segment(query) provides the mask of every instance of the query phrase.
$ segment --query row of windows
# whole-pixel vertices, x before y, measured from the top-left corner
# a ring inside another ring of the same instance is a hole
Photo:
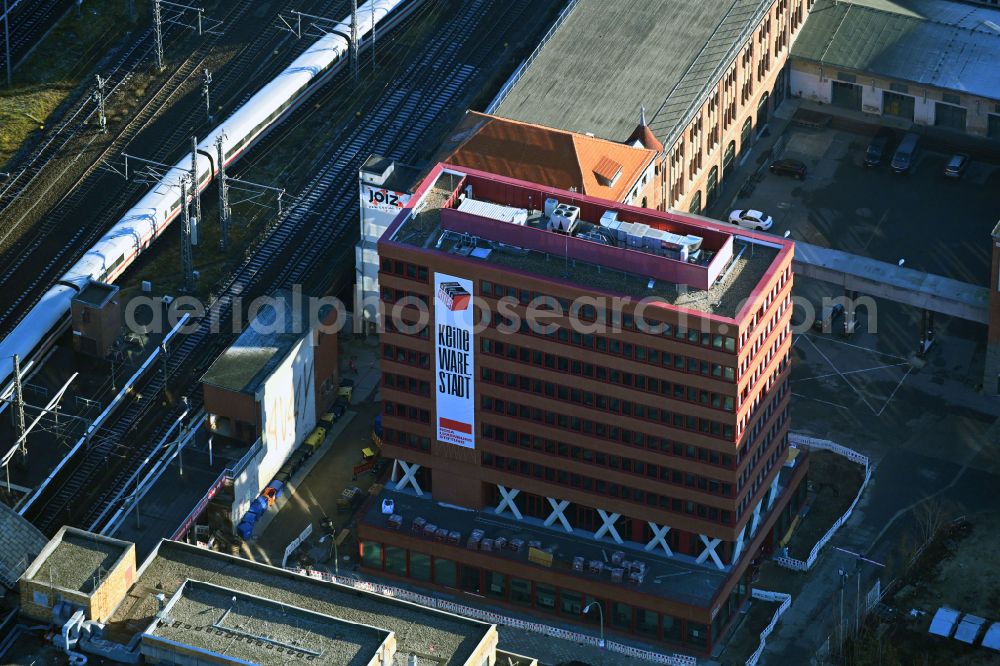
[[[426,306],[429,304],[428,297],[423,294],[404,290],[394,289],[390,287],[382,287],[381,292],[381,300],[386,303],[393,303],[407,299],[414,299]]]
[[[381,261],[381,272],[384,274],[390,274],[406,278],[412,281],[427,283],[428,279],[428,268],[399,260],[383,257]]]
[[[496,400],[486,396],[481,399],[481,406],[484,410],[549,426],[615,441],[621,441],[641,446],[651,435],[592,420],[575,417],[509,401]],[[707,437],[719,438],[727,442],[733,442],[734,432],[734,425],[703,418],[635,404],[627,401],[620,401],[617,411],[612,411],[609,404],[608,413],[643,418],[648,422],[658,423],[671,427],[699,433]]]
[[[411,432],[398,431],[391,428],[384,428],[384,437],[385,441],[413,449],[428,452],[430,451],[430,439],[427,437],[419,436]]]
[[[700,503],[636,489],[629,486],[566,471],[513,458],[485,453],[483,457],[483,464],[513,474],[540,479],[544,479],[547,483],[580,489],[586,492],[620,499],[680,514],[685,514],[725,525],[733,525],[734,512],[704,505]]]
[[[596,460],[598,464],[643,474],[642,462],[598,452],[594,456],[589,450],[540,437],[521,434],[516,443],[523,448],[539,451],[543,451],[547,454],[586,460],[587,461]],[[735,460],[734,456],[665,438],[648,437],[647,448],[660,453],[703,463],[727,469],[733,469]]]
[[[480,344],[481,351],[488,354],[559,371],[624,385],[639,387],[640,381],[646,386],[651,386],[653,378],[575,360],[553,354],[544,353],[534,348],[496,341],[482,337]],[[628,344],[619,348],[623,354],[627,351],[632,359],[650,365],[655,365],[681,372],[730,381],[735,381],[735,370],[731,367],[691,357]]]
[[[709,626],[622,603],[593,597],[589,594],[462,564],[441,557],[365,540],[361,545],[362,563],[366,568],[460,590],[499,601],[518,605],[571,620],[590,623],[597,627],[601,620],[596,612],[584,613],[583,609],[596,601],[607,614],[608,626],[618,630],[637,634],[649,639],[658,639],[675,644],[705,649],[710,641]],[[717,616],[712,630],[719,633],[731,614],[728,609],[737,607],[750,591],[746,581],[742,579],[730,595],[732,599],[723,605],[726,610]]]
[[[595,406],[603,410],[618,411],[617,403],[619,399],[579,389],[574,389],[518,374],[495,371],[488,367],[482,367],[480,372],[481,378],[485,382],[559,399],[586,406]],[[613,378],[610,383],[615,383],[671,398],[677,401],[687,402],[730,412],[734,410],[734,398],[694,387],[658,380],[654,378],[617,371],[611,371],[610,376],[617,376],[617,382]],[[635,408],[644,413],[647,409],[644,405],[636,403]],[[643,416],[638,410],[636,415]]]
[[[406,331],[400,331],[393,321],[393,317],[383,317],[383,323],[385,331],[390,333],[394,333],[402,335],[406,335],[424,340],[428,340],[429,338],[430,327],[426,326],[415,331],[411,329]]]
[[[430,354],[414,350],[399,346],[388,344],[382,344],[382,355],[385,359],[408,365],[425,369],[430,369]]]
[[[383,400],[383,405],[384,413],[389,416],[393,416],[423,423],[430,423],[429,411],[425,409],[420,409],[409,405]]]
[[[546,440],[543,448],[542,439],[524,433],[514,433],[513,441],[508,440],[511,431],[507,431],[507,437],[503,442],[511,444],[519,444],[522,448],[535,450],[597,466],[621,471],[699,490],[708,493],[725,497],[734,497],[733,484],[664,466],[615,455],[565,443]]]
[[[644,316],[636,316],[611,309],[607,310],[586,302],[582,299],[575,301],[565,298],[559,298],[524,289],[481,281],[479,290],[483,295],[501,298],[515,299],[519,305],[526,306],[537,298],[544,299],[546,306],[545,313],[553,317],[568,316],[584,321],[615,325],[626,331],[633,331],[669,337],[691,344],[732,352],[736,350],[735,338],[700,331],[683,326],[664,322]],[[503,322],[507,320],[497,313]]]
[[[412,393],[417,395],[426,396],[430,395],[430,387],[429,382],[404,375],[391,373],[386,372],[382,374],[382,385],[397,390]]]

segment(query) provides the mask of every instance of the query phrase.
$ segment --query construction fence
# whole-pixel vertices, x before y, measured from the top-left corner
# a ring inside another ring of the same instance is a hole
[[[811,569],[823,548],[850,517],[870,480],[872,471],[868,457],[853,450],[830,441],[796,434],[791,434],[789,439],[791,444],[798,448],[816,450],[827,450],[844,457],[864,467],[865,472],[863,481],[855,497],[846,511],[831,527],[827,532],[813,547],[805,561],[785,556],[776,556],[772,559],[780,566],[793,570],[806,571]]]
[[[746,666],[756,666],[766,646],[766,639],[773,631],[781,615],[790,607],[792,598],[790,594],[784,593],[767,591],[753,588],[752,593],[753,598],[763,601],[774,602],[780,602],[769,624],[760,632],[760,645],[746,662]]]

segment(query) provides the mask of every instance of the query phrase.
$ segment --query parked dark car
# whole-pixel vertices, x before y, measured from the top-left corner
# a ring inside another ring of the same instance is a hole
[[[806,174],[806,166],[802,161],[791,159],[780,159],[772,162],[769,166],[770,172],[777,175],[794,177],[800,180],[804,179]]]
[[[944,170],[944,175],[947,177],[957,179],[962,177],[970,162],[970,158],[967,154],[959,153],[955,153],[949,160]]]
[[[828,332],[832,331],[834,322],[844,315],[845,309],[843,304],[837,303],[838,304],[828,305],[823,307],[821,313],[813,324],[813,329],[819,332]]]
[[[872,139],[867,148],[864,165],[867,167],[872,168],[879,166],[885,157],[889,154],[891,145],[894,140],[894,134],[891,129],[882,126]]]
[[[901,141],[895,152],[892,160],[890,164],[891,168],[897,173],[904,173],[908,172],[916,161],[916,155],[919,144],[919,135],[912,133],[907,133]]]

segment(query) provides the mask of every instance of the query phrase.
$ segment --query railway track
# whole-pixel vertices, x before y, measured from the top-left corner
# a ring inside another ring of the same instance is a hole
[[[58,18],[71,5],[67,0],[22,0],[20,4],[11,9],[10,24],[10,44],[11,66],[16,67],[35,45],[40,38],[48,31]],[[0,49],[0,75],[6,77],[7,66],[5,49]]]
[[[0,312],[0,336],[5,335],[17,325],[20,313],[28,311],[46,291],[120,215],[140,193],[143,185],[132,182],[122,186],[113,174],[97,171],[101,162],[136,142],[144,142],[143,132],[161,117],[163,108],[173,100],[196,89],[206,58],[219,41],[219,36],[207,35],[192,54],[178,67],[127,123],[117,137],[95,155],[87,153],[89,164],[78,179],[80,183],[58,201],[36,231],[7,254],[8,262],[0,268],[0,291],[8,295]],[[268,58],[269,65],[257,73],[251,72],[263,55],[272,52],[287,36],[277,30],[259,32],[215,77],[212,88],[212,97],[233,109],[243,102],[238,100],[256,81],[272,76],[306,44],[281,58]],[[189,112],[169,129],[167,135],[147,141],[158,146],[160,155],[172,155],[186,148],[191,135],[207,124],[203,105],[196,99]],[[251,0],[232,3],[230,13],[223,18],[229,23],[239,21],[254,4]],[[135,51],[134,47],[121,60],[138,58],[137,64],[148,59],[152,49]],[[28,214],[22,211],[21,218],[7,221],[1,233],[6,234]],[[90,104],[91,109],[74,132],[78,131],[94,113],[91,103],[85,101],[82,107]],[[38,206],[42,196],[36,196],[29,205]],[[31,271],[23,270],[26,265],[38,266]],[[68,135],[62,147],[74,138]],[[61,147],[53,148],[52,155],[57,154]],[[287,6],[297,3],[288,0]]]
[[[430,128],[454,108],[453,104],[495,53],[505,34],[519,24],[537,3],[527,0],[474,0],[462,2],[457,12],[448,14],[448,21],[426,44],[419,55],[373,103],[369,121],[345,129],[327,143],[323,162],[304,188],[296,203],[279,223],[272,226],[252,256],[246,259],[224,284],[195,331],[181,338],[167,365],[177,394],[189,396],[192,413],[203,407],[198,386],[199,371],[214,359],[230,338],[212,331],[225,330],[222,325],[232,315],[236,296],[247,298],[271,292],[274,287],[300,284],[327,272],[326,259],[339,249],[353,255],[353,233],[356,228],[356,176],[359,165],[374,151],[404,160],[412,159]],[[181,406],[158,414],[150,427],[142,427],[138,420],[159,404],[162,379],[153,378],[144,390],[145,408],[137,404],[114,425],[114,434],[102,441],[101,448],[116,447],[128,455],[112,480],[72,522],[94,531],[104,527],[99,519],[114,513],[113,501],[125,494],[120,491],[150,453],[149,443],[159,441],[181,412]],[[61,499],[49,503],[34,522],[45,532],[54,529],[73,493],[60,491]],[[92,474],[73,482],[70,488],[83,488],[94,481],[102,466],[98,460],[88,464]],[[487,25],[493,28],[485,38],[475,39]],[[129,433],[143,432],[141,437],[129,438]],[[316,224],[317,214],[323,223]]]

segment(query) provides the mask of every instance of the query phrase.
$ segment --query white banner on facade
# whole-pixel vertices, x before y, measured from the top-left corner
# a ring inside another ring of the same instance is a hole
[[[361,200],[364,207],[394,214],[406,206],[410,199],[411,195],[395,191],[366,184],[362,184]]]
[[[435,272],[435,346],[437,440],[468,448],[475,448],[474,393],[473,285],[472,281]]]

